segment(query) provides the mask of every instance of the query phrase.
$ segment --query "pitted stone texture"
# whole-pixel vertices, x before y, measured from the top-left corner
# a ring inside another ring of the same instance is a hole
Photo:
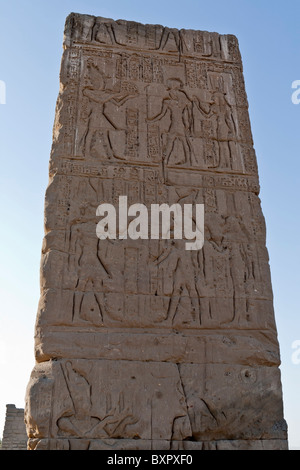
[[[147,25],[86,15],[72,14],[67,18],[50,164],[50,175],[45,204],[45,230],[41,266],[41,293],[36,324],[35,346],[36,362],[27,390],[26,419],[30,449],[287,449],[287,435],[283,412],[279,365],[280,361],[264,221],[259,198],[259,183],[238,43],[234,36],[199,31],[170,29],[159,25]],[[186,251],[185,240],[134,239],[98,240],[96,208],[103,202],[118,206],[120,196],[127,196],[129,205],[140,203],[150,210],[151,204],[205,204],[205,244],[200,251]]]

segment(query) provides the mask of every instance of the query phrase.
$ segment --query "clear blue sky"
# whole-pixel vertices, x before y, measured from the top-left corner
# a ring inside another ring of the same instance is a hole
[[[1,184],[0,189],[1,219],[0,242],[1,255],[0,354],[0,437],[3,429],[6,403],[14,403],[18,407],[24,407],[25,390],[34,361],[33,352],[34,325],[39,297],[39,273],[40,253],[43,234],[43,213],[44,195],[48,180],[48,166],[55,106],[59,84],[59,74],[65,17],[72,11],[118,19],[124,19],[179,28],[196,29],[235,34],[238,38],[243,59],[246,88],[250,105],[250,115],[259,168],[262,206],[267,225],[267,242],[270,258],[276,318],[281,351],[285,417],[288,423],[290,448],[300,448],[300,404],[299,400],[300,382],[300,365],[292,362],[292,343],[300,338],[299,295],[300,286],[299,271],[299,192],[300,185],[299,146],[300,105],[291,103],[292,82],[300,79],[299,34],[300,0],[271,1],[267,0],[183,0],[152,0],[148,2],[124,0],[58,0],[0,0],[0,79],[6,83],[6,105],[0,104],[0,132]]]

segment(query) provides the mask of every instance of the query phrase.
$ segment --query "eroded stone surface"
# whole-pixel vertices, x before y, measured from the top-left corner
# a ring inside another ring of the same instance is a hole
[[[36,325],[36,362],[27,391],[26,418],[30,449],[282,449],[287,447],[279,367],[280,361],[267,250],[265,244],[265,224],[259,201],[259,184],[238,43],[235,36],[188,30],[178,30],[71,13],[66,22],[63,56],[50,162],[50,177],[45,206],[45,231],[41,267],[41,294]],[[205,242],[202,251],[186,251],[183,240],[99,240],[96,235],[96,208],[102,203],[118,204],[119,196],[128,196],[128,204],[141,203],[148,207],[154,203],[205,204]]]

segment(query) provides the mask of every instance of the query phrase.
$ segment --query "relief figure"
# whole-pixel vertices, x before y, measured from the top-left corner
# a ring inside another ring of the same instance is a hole
[[[110,160],[120,159],[125,160],[122,156],[116,154],[112,146],[110,135],[110,131],[115,131],[120,130],[118,126],[106,112],[106,105],[110,102],[119,107],[121,106],[129,99],[137,95],[131,90],[122,90],[118,92],[106,88],[104,76],[95,65],[89,63],[87,67],[90,72],[90,81],[88,85],[84,87],[82,94],[89,99],[89,106],[86,131],[80,142],[82,148],[83,154],[88,155],[95,152],[95,145],[100,149],[95,153],[104,153],[105,157]]]
[[[163,146],[161,168],[161,176],[162,182],[166,182],[166,168],[175,145],[178,141],[182,145],[183,151],[180,155],[176,155],[176,160],[175,164],[183,164],[187,163],[191,167],[193,155],[190,138],[192,126],[192,103],[183,89],[183,84],[181,80],[177,78],[173,78],[168,80],[168,93],[162,100],[161,110],[156,116],[148,117],[147,122],[155,122],[161,120],[169,112],[170,123],[168,131],[166,135],[160,137],[165,137],[165,142]]]
[[[92,387],[87,377],[89,373],[83,367],[75,366],[69,361],[67,361],[63,370],[64,379],[69,393],[72,404],[72,410],[69,410],[58,419],[57,423],[59,430],[59,435],[69,437],[80,437],[84,436],[92,438],[116,438],[123,437],[126,432],[125,428],[129,425],[134,424],[138,422],[138,418],[134,416],[131,408],[125,405],[125,400],[122,392],[119,393],[117,402],[113,407],[110,395],[104,396],[104,400],[106,404],[103,416],[94,416],[92,404]]]
[[[193,252],[185,249],[184,244],[184,240],[175,240],[177,239],[169,241],[165,249],[153,261],[153,265],[158,266],[163,263],[164,263],[165,280],[171,280],[172,284],[171,290],[172,290],[167,312],[165,320],[171,319],[172,325],[177,314],[178,306],[184,295],[184,291],[186,291],[192,308],[192,320],[194,321],[198,318],[201,325],[200,303],[199,294],[196,278],[196,266],[193,258],[194,254]]]
[[[208,167],[217,168],[231,169],[235,156],[236,125],[233,117],[232,108],[226,97],[226,93],[217,91],[213,92],[211,100],[209,104],[209,109],[207,112],[201,105],[198,98],[194,98],[194,102],[196,106],[202,113],[205,112],[207,119],[210,119],[213,129],[213,133],[212,138],[217,141],[217,149],[218,147],[217,155],[213,155],[212,162]],[[212,150],[215,147],[211,145]]]

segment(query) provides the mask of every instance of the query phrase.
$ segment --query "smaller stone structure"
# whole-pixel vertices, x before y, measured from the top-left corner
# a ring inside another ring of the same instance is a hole
[[[27,437],[25,425],[24,420],[24,409],[20,408],[16,408],[15,404],[6,404],[6,417],[3,435],[2,446],[2,450],[27,450]]]

